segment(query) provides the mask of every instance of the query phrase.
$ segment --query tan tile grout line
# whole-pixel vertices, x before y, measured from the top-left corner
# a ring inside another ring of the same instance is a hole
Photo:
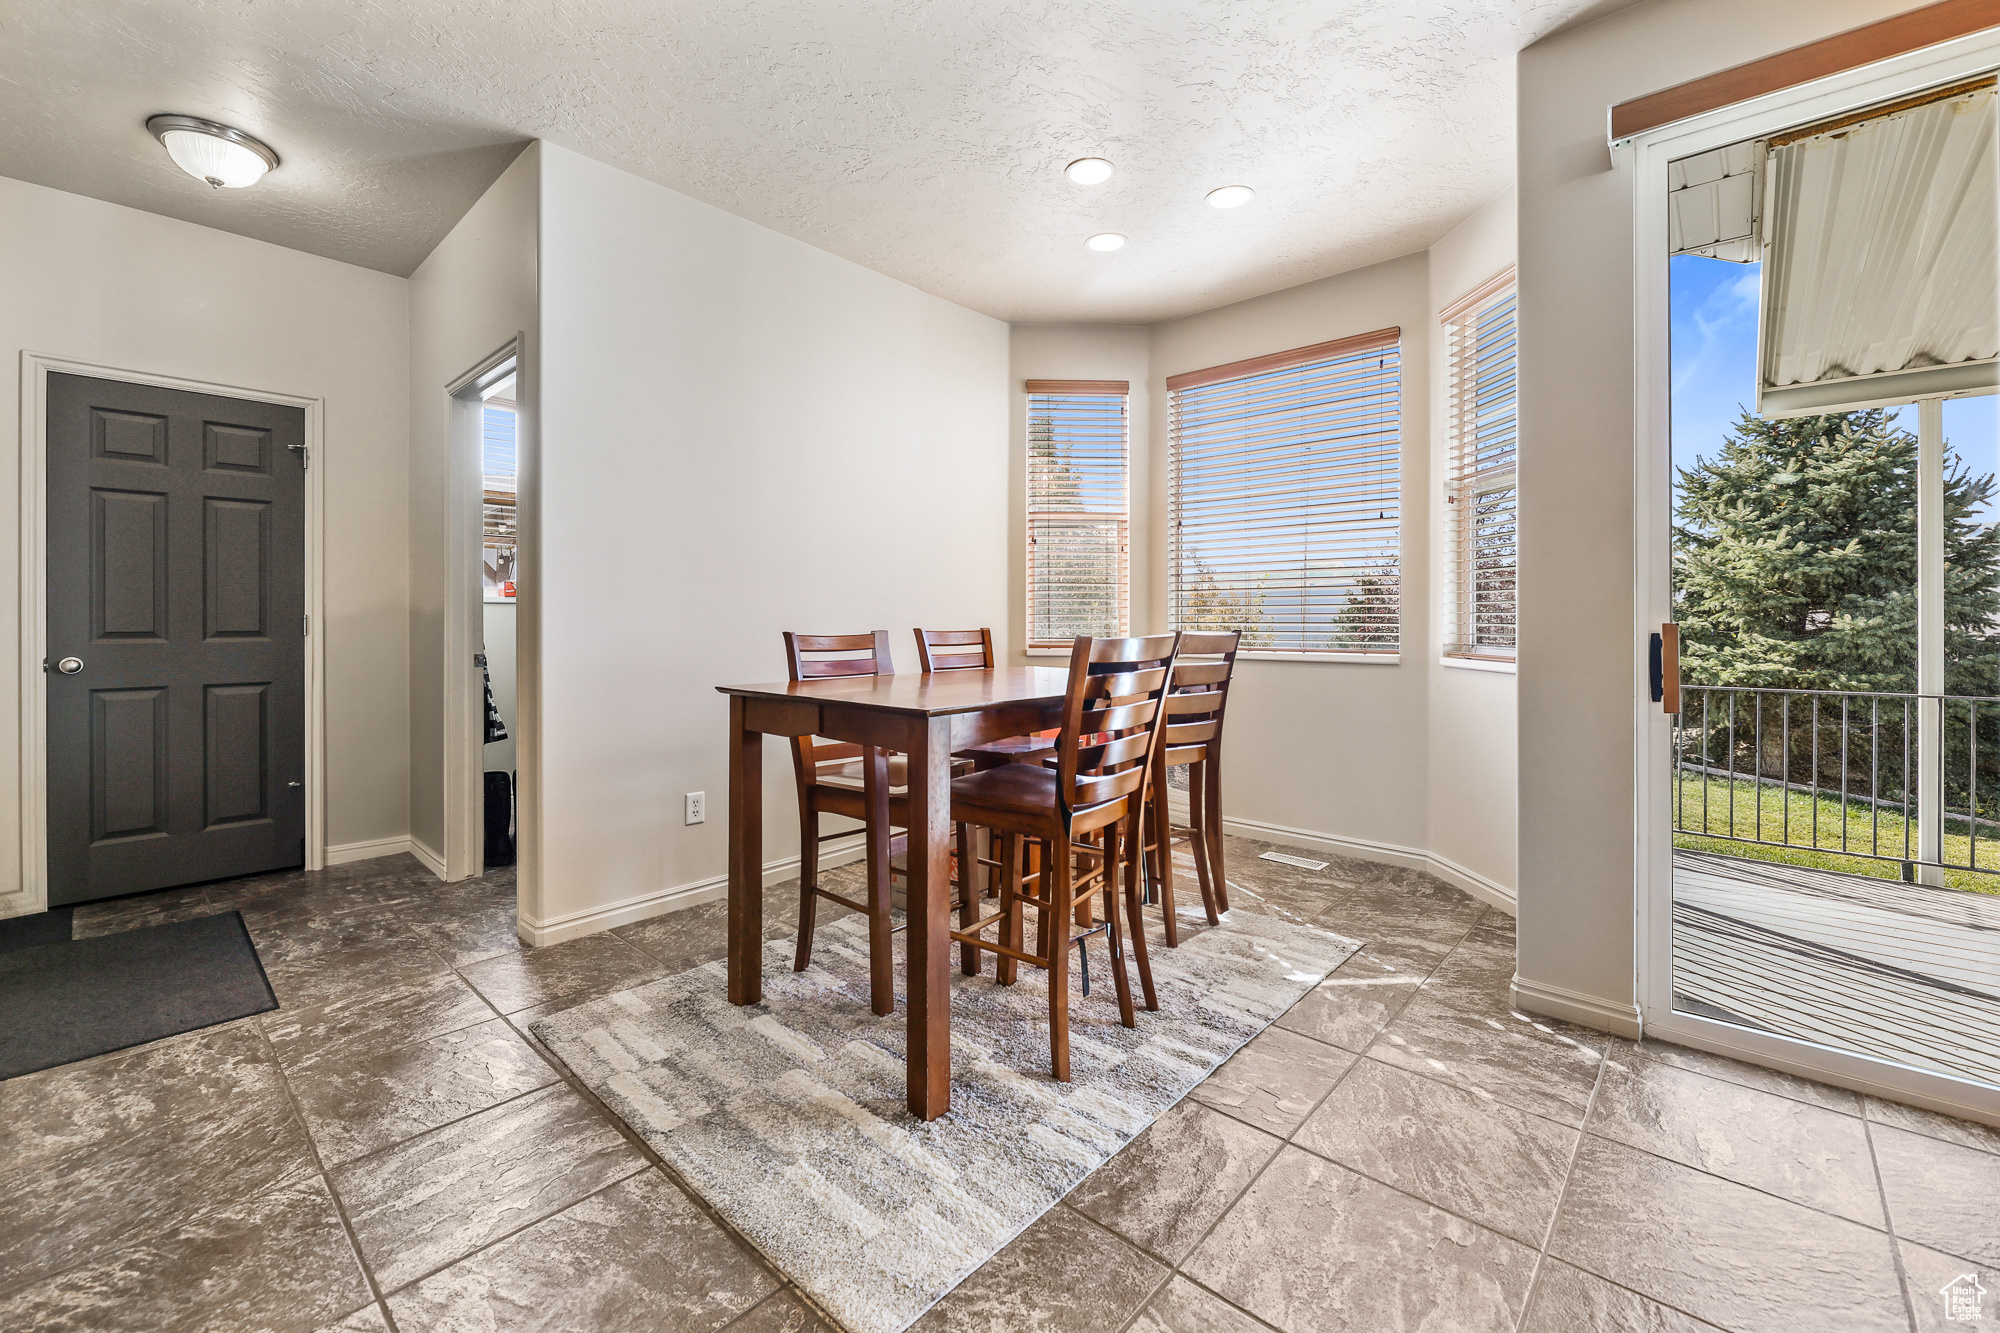
[[[1522,1312],[1515,1322],[1518,1333],[1526,1333],[1526,1321],[1537,1291],[1555,1229],[1561,1218],[1575,1174],[1576,1163],[1589,1130],[1590,1123],[1602,1085],[1608,1057],[1601,1056],[1582,1120],[1565,1169],[1563,1182],[1540,1244],[1536,1249],[1536,1256],[1529,1283],[1523,1295]]]
[[[1917,1333],[1918,1324],[1915,1306],[1915,1296],[1904,1264],[1880,1166],[1873,1142],[1872,1127],[1865,1113],[1861,1118],[1879,1201],[1881,1205],[1892,1259],[1893,1270],[1904,1298],[1905,1309],[1911,1333]]]
[[[540,1092],[561,1082],[576,1090],[566,1071],[551,1061],[539,1045],[525,1034],[509,1015],[499,1012],[493,1000],[468,977],[457,963],[434,947],[407,923],[395,922],[398,932],[438,958],[448,973],[467,986],[492,1015],[444,1032],[432,1034],[393,1046],[391,1050],[399,1051],[498,1019],[507,1024],[508,1028],[555,1077],[553,1081],[516,1094],[342,1162],[338,1170],[406,1145],[416,1140]],[[644,1164],[592,1192],[552,1212],[528,1221],[520,1227],[487,1241],[437,1268],[421,1274],[387,1293],[383,1292],[372,1265],[363,1252],[332,1180],[330,1171],[319,1157],[318,1146],[312,1135],[311,1127],[292,1098],[294,1113],[298,1115],[314,1153],[315,1161],[334,1200],[358,1261],[393,1333],[397,1330],[385,1297],[404,1290],[569,1209],[649,1169]],[[585,1100],[599,1116],[609,1119],[613,1128],[629,1141],[632,1136],[592,1097],[586,1094]],[[275,1049],[270,1048],[270,1057],[291,1099],[289,1080],[278,1060]],[[653,1159],[652,1164],[659,1164],[649,1149],[639,1143],[644,1158]],[[268,1049],[268,1034],[263,1034]]]
[[[380,1284],[358,1241],[358,1235],[348,1214],[345,1204],[324,1163],[310,1125],[304,1116],[291,1089],[289,1078],[279,1060],[260,1021],[257,1028],[262,1045],[276,1075],[291,1113],[297,1120],[315,1168],[332,1202],[356,1263],[362,1273],[365,1284],[391,1333],[398,1333],[397,1325],[389,1311]]]
[[[1324,1042],[1314,1038],[1306,1037],[1305,1039],[1314,1041],[1318,1044],[1327,1046],[1331,1049],[1340,1051],[1344,1054],[1351,1055],[1355,1057],[1329,1087],[1326,1093],[1320,1097],[1300,1120],[1298,1125],[1289,1133],[1285,1135],[1276,1135],[1262,1126],[1252,1125],[1248,1121],[1232,1115],[1220,1108],[1206,1107],[1206,1103],[1196,1103],[1204,1106],[1208,1109],[1246,1126],[1264,1133],[1278,1140],[1280,1146],[1270,1154],[1246,1183],[1241,1190],[1237,1191],[1218,1214],[1216,1218],[1202,1233],[1188,1249],[1186,1254],[1181,1261],[1171,1264],[1169,1282],[1173,1276],[1179,1276],[1184,1278],[1192,1284],[1214,1296],[1232,1309],[1238,1310],[1260,1323],[1269,1327],[1268,1323],[1223,1295],[1182,1270],[1181,1264],[1194,1257],[1214,1232],[1236,1207],[1251,1191],[1273,1163],[1282,1155],[1284,1148],[1289,1146],[1296,1147],[1292,1142],[1292,1138],[1333,1095],[1345,1081],[1348,1076],[1358,1067],[1365,1056],[1354,1053],[1328,1042]],[[1483,919],[1483,914],[1474,918],[1473,923],[1469,924],[1456,941],[1440,956],[1437,964],[1424,974],[1424,980],[1435,974],[1437,966],[1441,966],[1444,960],[1449,957],[1463,941],[1464,935],[1471,930],[1478,920]],[[1309,989],[1305,994],[1300,996],[1285,1012],[1289,1013],[1291,1007],[1295,1007],[1313,992]],[[1284,1017],[1281,1012],[1263,1031],[1267,1031],[1277,1026],[1277,1019]],[[1396,1020],[1394,1015],[1384,1025],[1384,1030]],[[1343,1164],[1334,1163],[1342,1170],[1352,1170]],[[1305,1037],[1305,1034],[1294,1033],[1289,1029],[1284,1029],[1292,1035]],[[1355,951],[1357,954],[1366,948],[1365,941],[1360,948]],[[1415,1198],[1403,1191],[1398,1190],[1397,1193],[1404,1193],[1406,1197]],[[1146,1307],[1142,1305],[1140,1311],[1141,1315]],[[1303,1152],[1310,1151],[1303,1148],[1298,1149]],[[1405,1000],[1405,1008],[1409,1001]],[[1158,1123],[1157,1116],[1154,1123]],[[1308,1155],[1318,1156],[1316,1153]],[[1426,1201],[1418,1200],[1430,1205]],[[1134,1320],[1139,1316],[1135,1315]]]
[[[415,1277],[384,1293],[381,1299],[386,1313],[388,1296],[403,1293],[431,1277],[447,1271],[468,1259],[487,1251],[567,1212],[578,1205],[598,1196],[638,1176],[645,1174],[649,1167],[643,1164],[554,1211],[537,1217],[503,1234],[481,1243],[475,1248]]]

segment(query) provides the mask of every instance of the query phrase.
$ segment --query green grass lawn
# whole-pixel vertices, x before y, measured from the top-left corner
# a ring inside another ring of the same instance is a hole
[[[1678,825],[1699,830],[1703,822],[1703,795],[1706,790],[1708,837],[1697,833],[1675,833],[1674,847],[1887,879],[1901,879],[1901,863],[1841,854],[1843,824],[1849,851],[1899,858],[1903,855],[1905,824],[1900,809],[1875,811],[1857,801],[1844,807],[1839,797],[1784,790],[1768,783],[1677,775]],[[1981,828],[1974,870],[1947,868],[1944,877],[1949,888],[2000,895],[2000,829]],[[1968,863],[1972,845],[1965,820],[1946,817],[1944,861]],[[1907,832],[1912,856],[1917,842],[1914,818]],[[1737,839],[1759,838],[1786,846],[1766,846]],[[1818,814],[1817,836],[1813,835],[1815,806]],[[1734,794],[1734,825],[1730,806]]]

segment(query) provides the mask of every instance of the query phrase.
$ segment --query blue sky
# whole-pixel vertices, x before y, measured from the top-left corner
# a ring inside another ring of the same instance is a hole
[[[1741,411],[1755,404],[1759,264],[1742,265],[1694,256],[1677,256],[1670,259],[1672,438],[1673,460],[1676,470],[1716,451]],[[1947,444],[1977,472],[2000,472],[2000,397],[1987,395],[1946,401],[1943,413]],[[1915,433],[1915,408],[1901,409],[1899,425]]]

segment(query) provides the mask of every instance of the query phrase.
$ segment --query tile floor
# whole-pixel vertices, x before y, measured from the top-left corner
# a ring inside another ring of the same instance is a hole
[[[2000,1133],[1671,1046],[1634,1044],[1509,1011],[1512,920],[1419,873],[1347,860],[1318,875],[1255,860],[1261,844],[1230,840],[1237,905],[1325,923],[1369,946],[924,1317],[922,1333],[1292,1333],[1525,1330],[1541,1333],[1944,1329],[1940,1288],[1966,1271],[1982,1274],[1988,1319],[2000,1320]],[[525,1030],[536,1017],[721,955],[719,902],[536,952],[514,942],[510,875],[446,887],[406,858],[180,890],[78,910],[79,935],[237,908],[244,914],[284,1007],[254,1018],[0,1084],[0,1329],[269,1330],[732,1330],[736,1333],[832,1331],[614,1120],[551,1064]],[[789,894],[771,892],[772,934],[789,933]]]

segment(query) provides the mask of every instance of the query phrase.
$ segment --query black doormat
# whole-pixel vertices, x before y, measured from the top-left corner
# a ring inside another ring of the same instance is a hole
[[[239,912],[234,912],[0,953],[0,1079],[5,1079],[279,1008]]]
[[[0,921],[0,953],[52,943],[66,942],[71,939],[73,907],[61,906],[39,913],[8,918]]]

